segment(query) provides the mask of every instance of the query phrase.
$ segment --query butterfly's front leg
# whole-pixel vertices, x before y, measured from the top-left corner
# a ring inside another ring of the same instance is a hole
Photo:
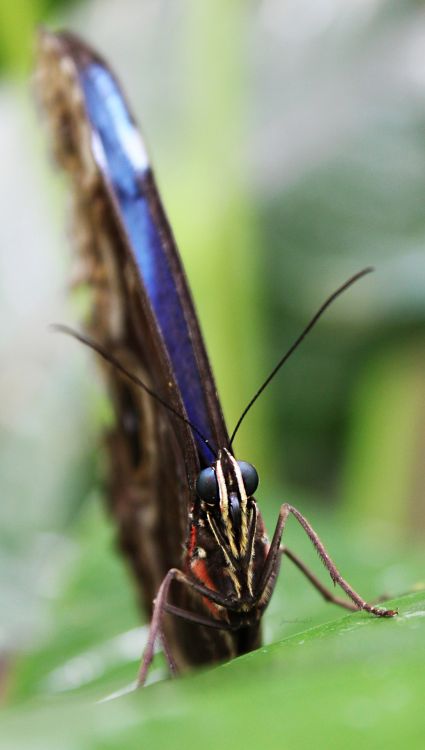
[[[170,604],[167,600],[171,583],[176,581],[186,586],[211,602],[227,609],[232,604],[228,598],[198,583],[177,568],[172,568],[167,573],[161,584],[154,602],[154,606],[147,644],[142,659],[137,681],[137,687],[144,686],[149,667],[153,659],[155,645],[157,638],[161,640],[170,670],[173,675],[178,670],[162,629],[162,622],[164,613],[169,613],[196,624],[223,630],[231,630],[235,628],[227,622],[218,620],[185,610]]]
[[[326,550],[318,535],[304,516],[295,508],[286,502],[281,508],[269,552],[265,562],[258,590],[258,605],[261,611],[265,609],[270,599],[280,564],[281,555],[284,551],[290,558],[291,556],[281,545],[281,540],[287,519],[290,513],[296,518],[306,533],[319,555],[330,575],[334,585],[339,585],[352,601],[357,609],[366,611],[378,617],[392,617],[397,614],[397,610],[390,610],[374,606],[366,602],[350,585],[342,576]],[[323,595],[326,590],[299,560],[292,555],[293,560],[307,576],[313,584],[317,586]],[[340,604],[341,600],[335,602]]]

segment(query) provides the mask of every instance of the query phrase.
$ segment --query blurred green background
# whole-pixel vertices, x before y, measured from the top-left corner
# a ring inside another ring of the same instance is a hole
[[[262,480],[258,499],[271,529],[280,503],[287,498],[311,518],[347,578],[368,597],[404,594],[423,580],[425,520],[425,4],[406,0],[298,0],[97,0],[74,2],[0,0],[0,250],[0,299],[2,355],[0,398],[0,690],[5,702],[6,747],[75,747],[133,747],[149,740],[150,746],[214,746],[225,737],[236,746],[255,747],[287,706],[286,732],[294,747],[312,746],[304,716],[307,707],[318,715],[310,730],[328,747],[353,746],[368,737],[373,748],[397,736],[393,718],[407,745],[420,747],[418,695],[425,687],[417,665],[425,632],[371,629],[334,652],[330,632],[319,627],[340,613],[325,606],[298,576],[287,570],[265,619],[266,642],[271,643],[316,625],[321,650],[297,657],[286,640],[282,652],[268,650],[264,662],[247,661],[173,684],[162,683],[139,695],[91,710],[94,701],[132,681],[144,640],[127,575],[114,551],[113,532],[102,512],[102,458],[99,446],[101,390],[90,356],[46,331],[51,322],[77,323],[67,292],[71,250],[66,224],[66,184],[49,163],[48,148],[29,87],[36,25],[79,32],[107,58],[122,81],[147,140],[162,194],[193,290],[228,423],[231,428],[253,392],[328,294],[351,274],[370,264],[377,270],[336,303],[247,418],[235,445],[239,456],[256,464]],[[288,529],[290,542],[315,566],[315,557],[297,529]],[[404,621],[418,627],[425,609],[415,600]],[[214,717],[218,734],[204,732],[199,716]],[[387,677],[385,685],[370,683],[367,665]],[[336,712],[328,711],[346,692],[352,699]],[[269,746],[282,746],[273,729]],[[284,678],[289,672],[297,687],[291,690]],[[387,683],[399,686],[387,695]]]

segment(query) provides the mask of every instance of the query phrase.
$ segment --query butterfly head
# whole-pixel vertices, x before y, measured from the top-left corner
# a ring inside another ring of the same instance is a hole
[[[254,500],[251,499],[258,486],[259,480],[255,467],[246,462],[236,460],[228,450],[224,449],[219,452],[217,460],[213,465],[202,470],[198,476],[196,483],[197,494],[203,504],[211,528],[221,545],[225,544],[234,558],[239,559],[243,557],[247,551]]]

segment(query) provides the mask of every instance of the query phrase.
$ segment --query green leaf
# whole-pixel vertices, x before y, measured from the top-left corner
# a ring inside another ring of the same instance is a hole
[[[425,595],[421,592],[392,601],[391,605],[400,609],[395,619],[376,619],[364,613],[355,613],[300,632],[275,644],[216,668],[175,680],[166,681],[109,701],[98,702],[106,697],[105,689],[120,688],[119,682],[90,689],[77,697],[70,694],[28,704],[3,716],[2,733],[6,747],[21,748],[109,748],[171,747],[184,750],[194,747],[208,750],[219,747],[250,748],[372,747],[377,749],[401,746],[410,748],[421,747],[425,725],[423,708],[425,643]]]

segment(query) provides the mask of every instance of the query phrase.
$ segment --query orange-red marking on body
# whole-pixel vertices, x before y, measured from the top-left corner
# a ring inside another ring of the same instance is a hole
[[[213,591],[217,590],[209,575],[206,563],[204,559],[194,559],[191,564],[191,572],[197,579],[202,584]],[[206,597],[202,597],[205,606],[213,613],[215,617],[220,617],[220,611],[216,604]]]
[[[206,561],[203,559],[193,557],[197,544],[197,529],[195,524],[193,524],[190,529],[189,540],[187,552],[186,563],[187,567],[192,575],[203,585],[213,591],[217,590],[208,572]],[[204,604],[214,616],[220,618],[220,610],[218,606],[206,597],[202,597]]]
[[[196,545],[196,538],[197,532],[195,524],[191,525],[189,541],[188,550],[188,556],[189,560],[192,556]]]

